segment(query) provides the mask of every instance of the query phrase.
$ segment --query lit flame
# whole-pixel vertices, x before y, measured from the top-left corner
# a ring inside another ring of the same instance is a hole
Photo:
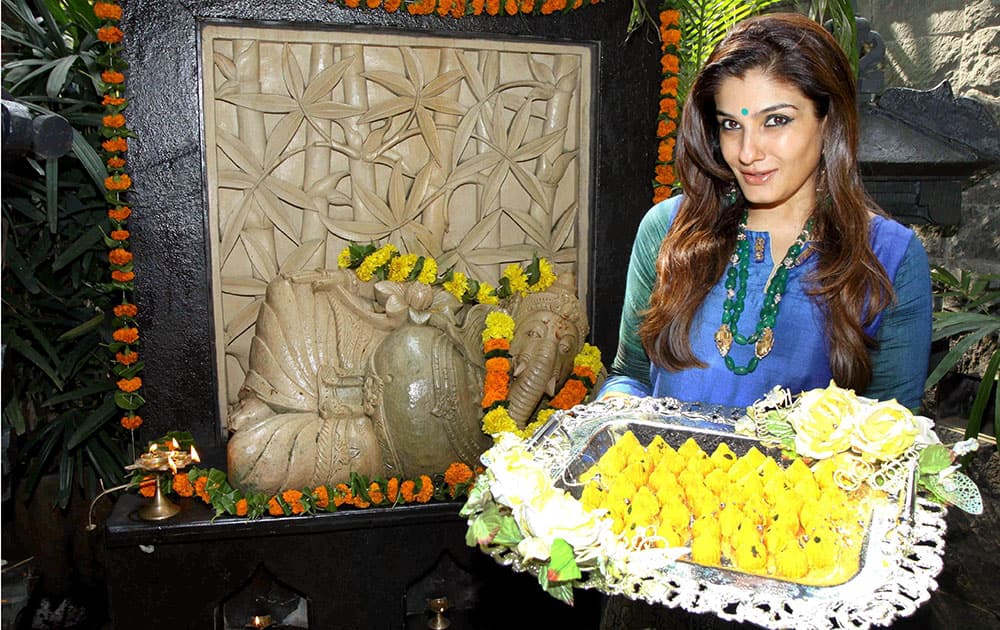
[[[171,441],[171,450],[179,450],[180,446],[180,445],[174,437]]]
[[[190,457],[193,462],[200,462],[200,457],[194,446],[192,445],[190,449]]]
[[[156,443],[152,443],[149,448],[149,452],[155,452],[158,450],[158,446]]]

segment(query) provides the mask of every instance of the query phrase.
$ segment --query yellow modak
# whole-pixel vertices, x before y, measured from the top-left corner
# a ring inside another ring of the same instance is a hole
[[[620,536],[633,548],[689,546],[691,562],[814,585],[840,584],[857,573],[865,528],[874,493],[867,491],[845,492],[834,482],[833,467],[823,460],[811,468],[798,458],[785,468],[753,446],[741,457],[723,442],[709,456],[692,437],[675,450],[658,435],[645,448],[630,430],[605,452],[596,465],[581,477],[585,484],[580,500],[587,509],[607,509],[614,533]]]

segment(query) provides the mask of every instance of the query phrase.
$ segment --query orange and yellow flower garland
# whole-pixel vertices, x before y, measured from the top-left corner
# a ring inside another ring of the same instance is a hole
[[[109,175],[104,181],[106,201],[110,204],[108,215],[111,229],[105,234],[105,242],[109,249],[108,260],[110,265],[111,287],[121,292],[121,303],[113,308],[113,341],[108,346],[115,359],[114,371],[116,382],[115,402],[125,413],[119,421],[125,429],[134,430],[141,426],[143,420],[135,411],[145,402],[141,394],[142,380],[138,375],[143,369],[137,350],[139,342],[139,331],[135,321],[139,308],[129,300],[134,288],[133,254],[129,249],[130,233],[126,224],[133,211],[126,205],[124,194],[131,188],[132,182],[125,170],[129,133],[123,111],[128,104],[124,96],[124,64],[119,56],[124,34],[118,25],[122,16],[121,6],[114,2],[101,1],[94,3],[93,12],[103,22],[96,32],[98,39],[108,47],[101,59],[105,68],[100,75],[104,110],[102,133],[105,139],[102,143]]]
[[[510,370],[510,344],[513,339],[516,323],[512,317],[501,311],[495,311],[487,316],[484,330],[482,334],[484,356],[486,360],[486,372],[482,402],[484,433],[494,436],[508,432],[527,438],[546,422],[555,411],[568,409],[583,402],[592,390],[603,367],[599,349],[587,343],[574,359],[574,369],[560,390],[525,428],[520,429],[508,411],[508,402]]]
[[[405,10],[411,15],[423,15],[436,14],[443,17],[461,18],[465,16],[486,14],[491,16],[524,14],[545,15],[577,9],[587,4],[597,4],[600,0],[498,0],[332,0],[328,3],[335,3],[350,8],[381,9],[392,14],[405,6]]]
[[[463,303],[498,304],[500,300],[515,295],[523,296],[549,288],[557,279],[547,259],[535,257],[526,267],[516,264],[507,265],[496,287],[467,277],[460,272],[449,271],[441,275],[437,275],[437,264],[434,258],[400,253],[392,243],[380,246],[352,244],[341,251],[338,257],[338,268],[353,270],[361,281],[384,279],[396,282],[416,282],[441,287]],[[507,411],[511,362],[509,351],[514,329],[514,320],[502,311],[494,311],[487,316],[485,329],[482,335],[486,370],[482,403],[484,432],[494,435],[504,432],[514,432],[524,437],[528,436],[558,409],[567,409],[583,401],[593,388],[602,366],[598,348],[586,344],[575,360],[574,370],[560,391],[526,428],[520,430]]]
[[[667,9],[660,12],[661,66],[662,73],[661,92],[656,136],[659,140],[658,151],[653,184],[653,204],[670,197],[677,179],[673,166],[677,127],[680,115],[679,106],[677,100],[680,68],[678,56],[681,32],[679,24],[680,12],[672,9]]]

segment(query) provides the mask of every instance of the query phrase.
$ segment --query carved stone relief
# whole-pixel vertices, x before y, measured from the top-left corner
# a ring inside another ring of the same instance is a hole
[[[354,31],[268,29],[211,24],[202,29],[202,73],[214,305],[222,418],[245,378],[253,329],[268,283],[283,273],[335,267],[338,252],[350,242],[392,242],[404,252],[433,256],[441,270],[452,268],[494,283],[507,263],[529,261],[534,253],[550,258],[558,272],[572,272],[579,279],[578,294],[586,304],[590,154],[591,51],[587,46],[485,39],[470,40]]]

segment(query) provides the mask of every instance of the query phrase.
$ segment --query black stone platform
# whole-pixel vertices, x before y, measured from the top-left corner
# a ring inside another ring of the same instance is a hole
[[[287,591],[301,595],[308,603],[308,627],[314,630],[414,629],[428,627],[427,598],[447,596],[452,608],[446,615],[453,629],[570,628],[582,630],[599,626],[600,594],[578,590],[574,608],[545,595],[533,576],[513,572],[465,543],[466,520],[458,515],[461,503],[406,506],[386,509],[348,510],[306,517],[266,518],[253,521],[230,517],[211,520],[212,510],[196,499],[181,499],[182,513],[159,523],[139,520],[135,512],[149,500],[133,494],[120,497],[106,528],[108,588],[114,629],[222,629],[235,626],[224,623],[223,604],[238,599],[238,593],[266,574]]]

